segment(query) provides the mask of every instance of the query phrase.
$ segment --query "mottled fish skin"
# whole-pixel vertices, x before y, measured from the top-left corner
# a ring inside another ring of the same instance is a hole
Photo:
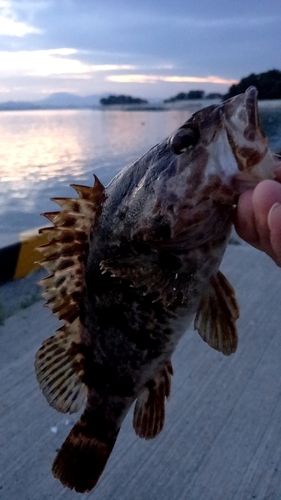
[[[74,186],[80,198],[56,200],[62,208],[61,212],[46,215],[54,224],[54,228],[46,230],[50,241],[42,250],[45,257],[43,264],[52,275],[45,282],[45,295],[52,310],[66,325],[45,342],[37,354],[35,363],[38,380],[49,403],[61,412],[75,412],[86,402],[84,413],[63,444],[53,464],[53,473],[66,486],[80,492],[90,491],[98,481],[115,443],[121,424],[132,404],[136,401],[133,422],[137,436],[148,439],[154,438],[163,429],[165,414],[165,400],[169,397],[172,372],[171,357],[179,340],[195,316],[194,326],[209,345],[227,355],[235,352],[237,345],[236,321],[239,313],[234,290],[219,269],[233,223],[233,214],[239,193],[264,179],[273,178],[277,162],[268,149],[268,142],[259,128],[256,89],[251,87],[246,92],[217,106],[211,106],[196,113],[170,137],[153,148],[139,160],[119,173],[105,189],[96,178],[94,188]]]

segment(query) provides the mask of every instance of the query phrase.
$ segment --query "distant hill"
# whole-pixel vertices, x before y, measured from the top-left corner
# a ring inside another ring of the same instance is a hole
[[[63,92],[61,93],[56,93],[52,94],[41,100],[37,101],[8,101],[0,103],[0,110],[18,110],[51,109],[75,109],[92,108],[99,107],[100,98],[105,97],[105,94],[95,94],[83,97],[75,94],[67,93]]]
[[[246,89],[250,86],[255,86],[258,91],[258,97],[260,100],[271,99],[281,99],[281,71],[274,69],[263,73],[257,74],[253,73],[246,77],[242,78],[238,84],[231,86],[228,92],[224,97],[226,99],[233,97],[241,93],[244,93]]]
[[[70,108],[68,107],[82,108],[96,106],[98,106],[101,96],[96,94],[90,95],[84,97],[74,94],[63,92],[59,93],[55,93],[50,95],[44,99],[35,103],[37,104],[44,105],[48,107],[61,107]]]

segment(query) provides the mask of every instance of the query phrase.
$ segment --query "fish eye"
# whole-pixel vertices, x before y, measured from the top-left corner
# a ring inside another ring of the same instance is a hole
[[[199,138],[199,130],[194,128],[188,128],[182,127],[176,131],[174,135],[170,138],[169,145],[172,152],[178,155],[182,154],[186,149],[194,145],[198,142]]]

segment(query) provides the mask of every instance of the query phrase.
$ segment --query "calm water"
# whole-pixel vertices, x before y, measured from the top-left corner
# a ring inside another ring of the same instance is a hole
[[[68,186],[71,182],[92,185],[94,172],[106,185],[118,171],[142,155],[151,147],[164,138],[191,116],[191,112],[184,110],[177,110],[161,112],[145,111],[134,112],[87,110],[66,111],[34,111],[4,112],[0,113],[0,246],[12,240],[15,235],[22,231],[45,225],[47,220],[40,216],[41,212],[58,210],[57,206],[49,201],[51,197],[76,195]],[[281,102],[261,103],[261,114],[263,129],[270,139],[270,143],[273,150],[281,149]]]

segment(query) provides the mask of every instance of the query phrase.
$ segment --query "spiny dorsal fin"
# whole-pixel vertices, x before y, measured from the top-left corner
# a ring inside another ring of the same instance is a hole
[[[210,285],[203,296],[194,321],[194,326],[198,331],[203,340],[209,344],[213,348],[221,352],[226,355],[230,355],[236,351],[238,341],[236,325],[236,321],[239,316],[239,307],[236,300],[234,289],[222,273],[218,271],[217,275],[211,278]]]
[[[168,398],[170,394],[171,378],[173,371],[171,363],[168,363],[163,370],[159,372],[156,378],[148,383],[137,399],[134,411],[133,426],[137,435],[142,438],[149,439],[156,437],[161,431],[164,425],[165,415],[165,398]]]
[[[51,274],[40,282],[44,289],[43,297],[47,300],[46,304],[59,319],[64,321],[64,326],[56,332],[55,336],[45,341],[36,356],[35,365],[37,377],[42,390],[50,405],[62,412],[75,412],[81,407],[87,392],[86,388],[82,382],[83,372],[83,357],[79,350],[81,339],[80,306],[84,284],[84,263],[87,255],[90,230],[98,216],[99,209],[104,199],[104,188],[96,177],[94,187],[72,185],[80,197],[76,199],[60,198],[54,199],[63,209],[59,212],[43,214],[54,224],[54,227],[44,228],[40,231],[47,234],[48,243],[39,248],[45,259],[38,263]]]
[[[63,209],[59,212],[48,213],[42,214],[54,223],[54,227],[44,228],[40,231],[47,234],[49,242],[39,248],[45,259],[38,263],[51,274],[48,278],[39,283],[46,289],[43,295],[47,300],[47,305],[58,318],[70,323],[78,316],[79,312],[81,295],[84,281],[84,263],[88,249],[88,240],[91,228],[94,223],[101,205],[104,199],[104,188],[96,176],[95,183],[93,187],[71,185],[78,192],[79,198],[53,198]]]
[[[57,331],[55,336],[45,340],[36,355],[35,362],[35,367],[36,373],[41,389],[49,404],[58,411],[64,413],[68,412],[71,413],[76,412],[80,409],[86,398],[87,394],[87,388],[81,381],[84,371],[82,354],[79,352],[78,347],[80,336],[79,327],[80,329],[79,317],[71,324],[66,325]]]

